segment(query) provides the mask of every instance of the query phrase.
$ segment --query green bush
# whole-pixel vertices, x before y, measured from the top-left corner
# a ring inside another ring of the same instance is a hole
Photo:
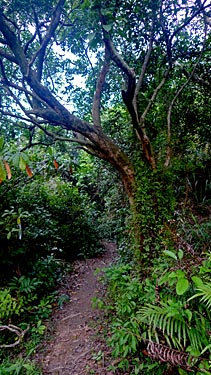
[[[41,258],[47,259],[53,253],[60,258],[71,260],[77,257],[87,257],[94,256],[102,251],[95,223],[95,214],[94,205],[87,196],[81,196],[77,187],[56,178],[44,181],[41,177],[27,184],[22,184],[12,187],[13,195],[8,189],[9,205],[2,211],[0,225],[1,245],[0,254],[2,261],[0,266],[2,277],[8,278],[11,272],[19,275],[25,274],[33,269],[33,265]]]

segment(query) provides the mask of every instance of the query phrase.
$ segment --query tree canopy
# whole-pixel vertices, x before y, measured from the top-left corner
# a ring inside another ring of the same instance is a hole
[[[122,124],[122,128],[128,126],[128,131],[134,130],[140,146],[140,153],[154,170],[160,159],[167,168],[170,162],[174,148],[175,137],[181,136],[182,143],[181,129],[184,119],[175,120],[174,108],[178,98],[188,88],[195,97],[203,96],[203,90],[210,91],[209,70],[210,39],[209,30],[211,22],[210,15],[210,5],[208,1],[124,1],[58,1],[16,1],[1,1],[0,25],[1,117],[1,125],[7,118],[13,125],[28,131],[29,147],[36,143],[36,129],[41,129],[52,141],[65,140],[79,144],[82,148],[112,164],[120,173],[128,195],[132,197],[132,186],[134,179],[134,168],[130,156],[107,132],[103,124],[103,114],[107,108],[117,101],[126,107],[130,117],[128,124]],[[73,79],[77,73],[86,79],[86,87],[81,89],[74,86]],[[75,103],[75,109],[71,110],[70,102]]]

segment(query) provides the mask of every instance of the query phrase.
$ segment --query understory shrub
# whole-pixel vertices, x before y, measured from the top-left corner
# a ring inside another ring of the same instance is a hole
[[[37,179],[27,184],[22,184],[17,187],[13,187],[13,195],[9,192],[10,197],[9,204],[2,209],[0,225],[1,243],[0,256],[2,260],[1,265],[1,275],[5,278],[9,275],[21,275],[32,269],[34,264],[42,257],[47,260],[49,256],[53,253],[59,258],[71,260],[77,257],[86,257],[93,256],[102,251],[99,241],[99,235],[95,228],[94,218],[95,214],[94,203],[91,203],[87,197],[80,195],[77,187],[63,181],[58,178],[54,178],[45,181]]]

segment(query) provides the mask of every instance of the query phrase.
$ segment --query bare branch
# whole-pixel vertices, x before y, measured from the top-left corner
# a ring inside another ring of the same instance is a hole
[[[27,74],[28,64],[26,57],[22,48],[19,40],[16,36],[15,34],[9,26],[7,21],[6,21],[1,9],[0,10],[0,30],[2,33],[5,39],[6,43],[14,54],[16,60],[18,65],[20,66],[21,71],[24,76]]]
[[[96,127],[101,127],[100,108],[100,104],[103,87],[105,82],[106,76],[109,70],[110,62],[110,57],[107,48],[105,48],[105,54],[103,66],[99,74],[96,85],[96,89],[93,100],[92,111],[93,122]]]
[[[29,39],[24,48],[24,53],[26,54],[29,47],[31,43],[35,40],[37,33],[37,31],[35,31],[35,32],[30,39]]]
[[[36,123],[35,118],[32,117],[34,116],[31,116],[30,112],[25,109],[25,107],[18,98],[12,91],[9,87],[9,84],[8,86],[7,84],[6,89],[9,94],[14,100],[19,107],[26,116],[28,116],[29,120],[33,123]],[[20,88],[21,90],[25,92],[26,91],[22,88]],[[16,85],[10,84],[13,86],[11,87],[18,86]],[[31,94],[30,92],[27,94]],[[19,85],[18,88],[19,90]]]
[[[35,36],[37,34],[39,39],[40,45],[42,42],[42,36],[40,32],[40,26],[42,25],[39,25],[39,21],[37,13],[34,6],[32,6],[33,11],[34,13],[34,17],[36,28],[36,32]]]
[[[144,156],[152,167],[155,170],[155,161],[150,141],[146,134],[143,124],[146,116],[158,92],[163,85],[167,78],[167,74],[163,83],[161,82],[151,99],[146,109],[141,118],[141,123],[140,123],[134,98],[136,87],[136,76],[134,70],[129,67],[129,66],[120,55],[115,48],[111,40],[109,33],[103,27],[106,23],[103,15],[101,13],[101,19],[104,37],[104,42],[108,50],[110,57],[127,77],[127,86],[126,90],[122,90],[122,94],[123,100],[131,116],[133,125],[136,132],[138,138],[142,146]]]
[[[171,66],[172,68],[172,39],[170,37],[170,33],[168,29],[165,25],[163,21],[163,17],[162,6],[161,4],[160,11],[160,22],[162,29],[165,40],[167,56],[170,68]]]
[[[49,147],[49,146],[54,144],[55,142],[53,141],[49,144],[50,143],[38,142],[33,143],[31,142],[23,148],[22,147],[21,152],[23,152],[29,149],[30,148],[32,148],[36,146],[44,146]]]
[[[155,89],[150,99],[146,108],[141,116],[140,121],[140,126],[144,126],[144,123],[147,115],[153,104],[154,103],[157,96],[159,92],[165,83],[168,77],[168,76],[170,69],[169,67],[164,74],[163,78],[160,82],[159,84]]]
[[[169,40],[170,44],[171,43],[174,37],[185,27],[199,14],[204,11],[207,7],[210,7],[210,4],[209,4],[205,6],[203,5],[205,4],[201,4],[199,7],[199,9],[190,17],[180,26],[174,31]]]
[[[117,51],[113,44],[112,40],[111,40],[109,32],[104,28],[106,26],[106,22],[105,18],[101,12],[100,11],[100,16],[101,20],[102,28],[104,39],[105,46],[106,46],[111,58],[116,64],[120,69],[121,71],[125,73],[128,78],[128,80],[133,80],[135,76],[134,70],[129,67],[129,65],[128,65]]]
[[[12,63],[18,64],[17,60],[14,56],[10,54],[5,50],[2,48],[0,48],[0,56],[4,57],[5,58],[9,61],[14,62]]]
[[[23,121],[31,123],[32,121],[31,119],[24,117],[19,114],[17,114],[13,112],[8,111],[4,111],[1,109],[0,108],[0,113],[4,116],[8,116],[12,118],[18,119]],[[23,126],[21,126],[16,123],[14,123],[16,126],[21,127]]]
[[[31,67],[33,63],[39,55],[39,64],[38,73],[40,79],[41,77],[41,73],[43,65],[44,57],[46,49],[50,41],[53,36],[56,29],[59,23],[61,14],[65,0],[59,0],[53,12],[53,16],[52,17],[51,22],[39,48],[34,55],[29,64],[29,67]]]
[[[181,86],[175,95],[173,99],[170,104],[167,115],[167,152],[166,159],[164,165],[167,168],[169,166],[171,157],[171,148],[170,144],[171,140],[171,120],[172,110],[175,103],[177,99],[181,93],[188,84],[189,83],[191,78],[190,78]]]
[[[121,71],[125,73],[129,80],[133,80],[135,76],[134,70],[130,68],[128,64],[125,62],[121,56],[117,51],[114,46],[112,41],[111,40],[108,32],[104,30],[104,41],[107,48],[110,54],[111,59],[112,59],[121,70]]]
[[[0,331],[7,330],[8,330],[13,333],[14,333],[18,336],[18,340],[16,341],[12,344],[6,344],[0,345],[0,348],[11,348],[16,346],[20,344],[21,341],[24,336],[28,331],[29,330],[29,326],[24,330],[22,330],[18,327],[11,324],[7,325],[1,325],[0,327]]]
[[[41,124],[37,123],[37,127],[41,129],[44,133],[50,137],[55,141],[60,140],[58,141],[72,142],[76,142],[80,144],[85,146],[94,147],[94,143],[93,145],[89,140],[85,140],[84,136],[83,139],[81,136],[81,138],[75,134],[75,138],[72,138],[60,136],[48,130],[43,126]]]
[[[136,85],[135,93],[135,97],[136,99],[142,87],[143,83],[144,76],[146,72],[146,71],[150,58],[153,48],[154,30],[153,32],[154,26],[153,24],[152,26],[152,30],[150,34],[150,39],[148,49],[144,59],[144,61],[142,65],[141,72],[138,81]],[[154,25],[154,20],[153,23]]]

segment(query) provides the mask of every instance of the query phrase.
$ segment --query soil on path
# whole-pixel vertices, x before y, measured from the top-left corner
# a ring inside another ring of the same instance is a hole
[[[97,310],[92,307],[92,298],[101,296],[103,292],[103,286],[95,272],[96,270],[105,268],[115,261],[116,255],[116,245],[112,243],[105,243],[106,252],[99,258],[74,262],[74,272],[69,275],[62,289],[62,294],[69,295],[70,301],[64,304],[63,308],[56,310],[48,327],[51,331],[51,339],[45,343],[43,351],[39,355],[38,360],[42,367],[43,371],[43,375],[86,375],[90,374],[97,375],[108,375],[115,374],[109,368],[111,361],[110,352],[106,346],[103,335],[101,322],[103,318],[101,311]]]

